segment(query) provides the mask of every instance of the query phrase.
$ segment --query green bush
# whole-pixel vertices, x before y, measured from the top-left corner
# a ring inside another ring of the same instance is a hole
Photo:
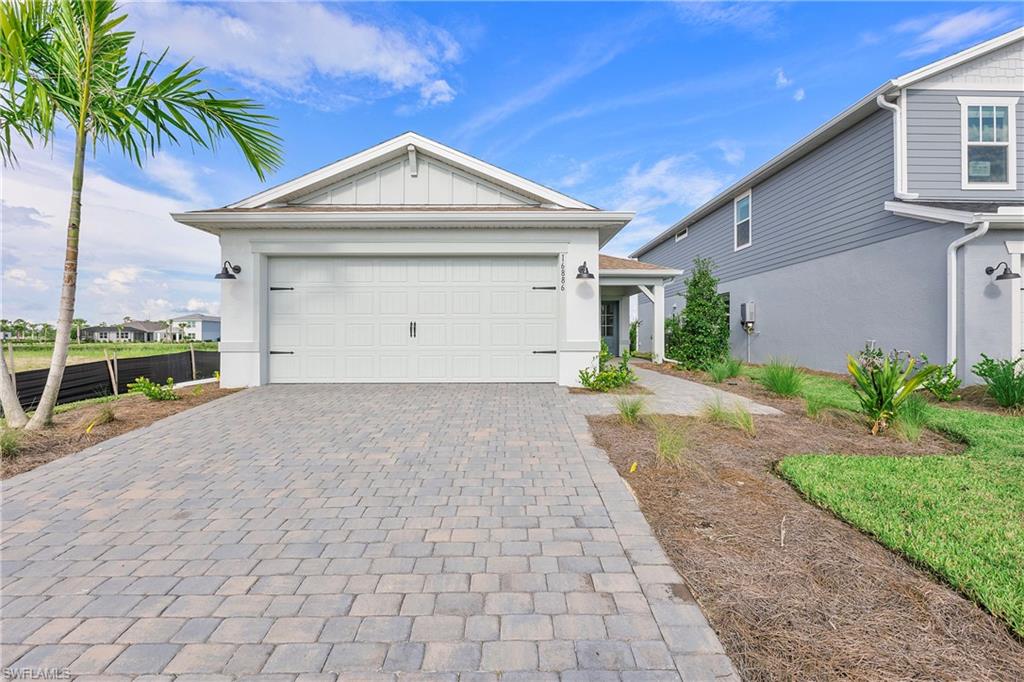
[[[677,361],[684,369],[701,370],[706,369],[713,363],[728,357],[730,335],[727,305],[718,291],[718,279],[712,275],[713,262],[708,259],[696,258],[692,273],[686,281],[686,301],[683,311],[666,322],[666,356]]]
[[[616,404],[622,422],[629,425],[635,425],[640,421],[644,406],[644,402],[642,398],[620,398]]]
[[[620,361],[617,365],[611,363],[611,355],[606,343],[602,340],[598,358],[598,366],[596,370],[589,368],[580,370],[579,379],[583,387],[600,392],[605,392],[631,384],[636,380],[636,376],[628,365],[631,355],[628,351],[624,352]]]
[[[726,359],[712,363],[708,368],[708,373],[713,382],[717,383],[721,383],[727,379],[736,377],[740,374],[742,367],[742,362],[735,358],[728,358]]]
[[[938,400],[944,402],[959,400],[957,392],[963,382],[956,376],[955,367],[958,359],[954,358],[951,363],[935,366],[939,368],[924,381],[923,386],[928,391]],[[928,363],[928,357],[922,353],[921,358],[923,362]]]
[[[996,360],[982,353],[982,359],[972,367],[972,371],[986,383],[987,392],[1001,407],[1008,408],[1018,407],[1024,405],[1024,367],[1017,368],[1024,358]]]
[[[908,354],[895,351],[885,355],[880,349],[867,346],[856,358],[848,354],[848,371],[854,377],[856,391],[862,410],[870,420],[872,434],[876,434],[887,428],[892,421],[899,417],[908,398],[932,375],[940,369],[934,365],[926,366],[915,374],[916,360]]]
[[[635,353],[638,349],[638,330],[640,322],[638,319],[630,323],[629,330],[629,349],[631,353]]]
[[[768,363],[764,366],[757,381],[768,390],[777,395],[785,397],[793,397],[798,395],[803,391],[806,374],[793,363],[777,359],[770,359]]]
[[[133,382],[128,385],[129,391],[133,393],[141,393],[151,400],[158,401],[178,400],[180,397],[174,390],[174,383],[173,378],[168,378],[166,384],[158,384],[145,377],[139,377]]]

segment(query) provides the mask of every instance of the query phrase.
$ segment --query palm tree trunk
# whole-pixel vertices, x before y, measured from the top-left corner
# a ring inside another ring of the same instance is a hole
[[[2,347],[0,345],[0,402],[2,406],[7,427],[12,428],[22,428],[27,423],[28,419],[19,402],[14,384],[11,378]]]
[[[64,272],[52,358],[46,384],[35,411],[27,425],[26,430],[37,430],[50,425],[67,361],[67,356],[71,335],[71,326],[74,315],[78,268],[79,228],[81,216],[81,201],[84,173],[84,162],[86,150],[86,132],[84,126],[80,126],[76,136],[76,145],[72,181],[71,200],[67,230]]]

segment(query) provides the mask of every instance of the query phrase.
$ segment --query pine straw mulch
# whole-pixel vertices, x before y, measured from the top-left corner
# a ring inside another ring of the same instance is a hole
[[[22,432],[18,434],[18,450],[15,456],[4,455],[0,463],[0,479],[5,479],[77,452],[108,439],[151,424],[166,417],[230,394],[240,389],[224,389],[215,384],[204,384],[200,393],[191,387],[176,390],[181,399],[173,401],[152,401],[139,394],[126,395],[113,401],[86,405],[55,415],[53,427],[37,432]],[[101,423],[96,419],[110,410],[114,420]],[[86,430],[93,421],[98,421],[87,435]]]
[[[585,395],[649,395],[653,392],[638,383],[628,384],[628,385],[607,391],[598,391],[581,387],[571,387],[568,389],[570,394]]]
[[[862,425],[841,420],[786,416],[755,416],[756,437],[693,417],[657,416],[670,427],[684,429],[688,446],[680,466],[658,463],[651,417],[638,427],[624,426],[617,416],[588,417],[597,444],[606,450],[619,472],[631,485],[653,530],[706,613],[744,680],[808,679],[907,680],[1020,680],[1024,675],[1024,644],[1010,633],[1004,623],[852,527],[801,498],[794,489],[771,473],[774,463],[786,455],[801,452],[847,452],[911,456],[961,450],[960,446],[931,433],[917,444],[866,434]],[[635,473],[628,472],[633,461],[639,465]]]

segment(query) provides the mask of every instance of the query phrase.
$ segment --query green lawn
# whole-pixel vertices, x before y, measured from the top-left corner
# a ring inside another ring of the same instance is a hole
[[[963,455],[915,457],[894,457],[808,454],[786,457],[777,468],[806,497],[927,568],[1007,622],[1019,634],[1024,636],[1024,418],[930,405],[927,410],[927,427],[968,444]],[[855,392],[844,381],[809,375],[804,394],[836,408],[857,409]],[[748,373],[755,378],[759,368],[748,368]]]
[[[104,359],[104,349],[109,353],[117,352],[118,358],[125,358],[176,353],[188,350],[188,343],[126,343],[72,343],[69,349],[68,364],[80,364]],[[16,371],[22,371],[49,367],[53,344],[34,343],[30,344],[20,344],[14,343],[14,359]],[[217,350],[218,346],[217,342],[196,342],[194,346],[196,350]]]

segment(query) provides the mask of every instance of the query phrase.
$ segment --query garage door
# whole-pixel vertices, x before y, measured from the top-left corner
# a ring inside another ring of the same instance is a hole
[[[379,258],[278,257],[269,260],[269,379],[276,383],[317,382],[459,382],[556,381],[557,322],[556,258],[552,257]]]

